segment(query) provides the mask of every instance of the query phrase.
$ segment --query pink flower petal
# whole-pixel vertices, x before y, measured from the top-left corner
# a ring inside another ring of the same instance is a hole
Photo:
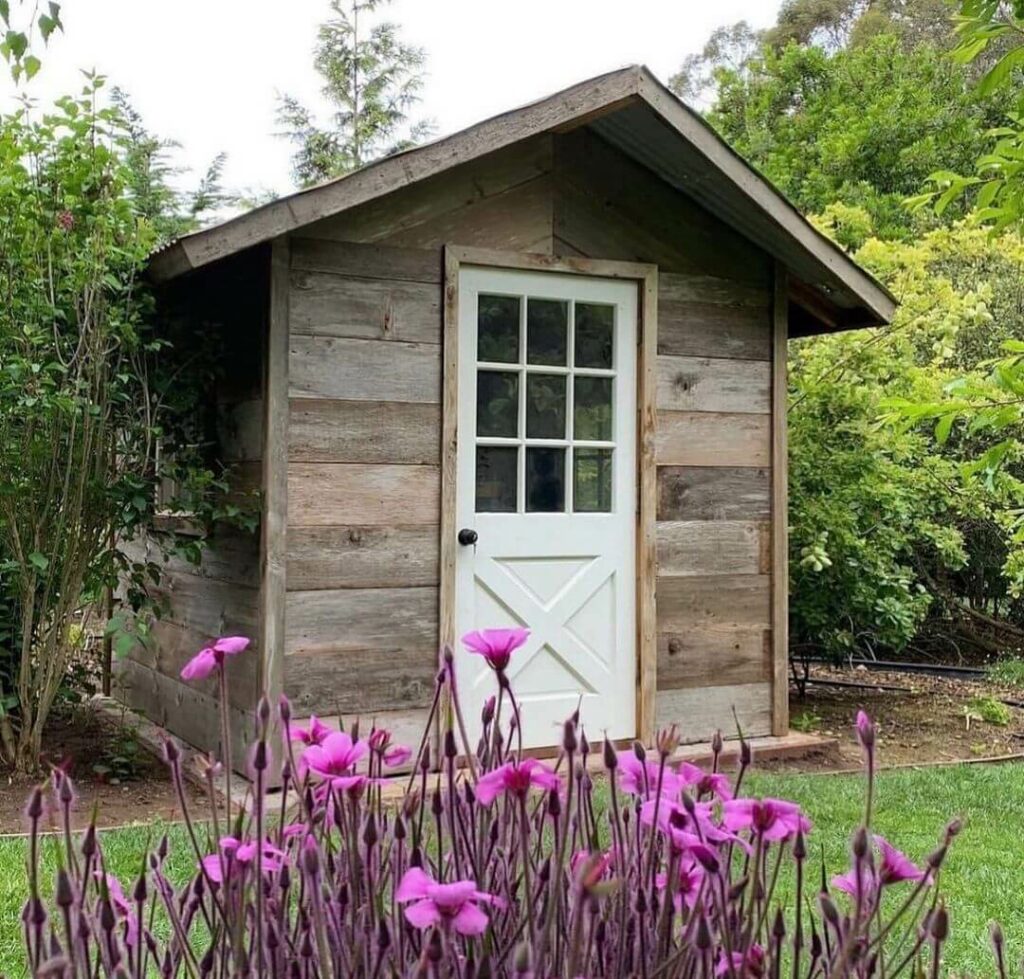
[[[217,639],[213,644],[213,649],[216,651],[226,655],[235,655],[245,650],[250,644],[250,639],[240,636],[230,636]]]
[[[486,914],[472,902],[468,902],[452,917],[452,925],[457,932],[463,935],[479,935],[486,931],[488,924],[488,919]]]
[[[411,867],[403,876],[395,896],[398,902],[405,902],[425,898],[430,894],[430,889],[435,883],[431,877],[420,868]]]
[[[205,648],[192,657],[181,671],[180,675],[183,680],[201,680],[207,678],[217,670],[217,661],[212,648]]]
[[[441,914],[434,902],[428,899],[423,899],[407,907],[404,912],[407,921],[416,928],[425,929],[436,925],[440,920]]]
[[[505,790],[505,778],[507,765],[500,768],[492,771],[482,776],[478,781],[475,792],[477,801],[487,807]]]

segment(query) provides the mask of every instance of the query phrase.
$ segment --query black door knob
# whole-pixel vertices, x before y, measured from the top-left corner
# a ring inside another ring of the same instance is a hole
[[[457,539],[460,545],[465,546],[475,545],[478,539],[478,535],[476,531],[470,528],[464,528],[458,531]]]

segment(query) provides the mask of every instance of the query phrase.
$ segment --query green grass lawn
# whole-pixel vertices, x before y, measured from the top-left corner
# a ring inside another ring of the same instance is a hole
[[[948,861],[943,881],[952,917],[952,936],[947,951],[947,965],[954,974],[992,974],[987,922],[1000,919],[1008,936],[1010,962],[1019,961],[1024,945],[1024,922],[1019,911],[1024,889],[1024,765],[1010,764],[998,766],[964,766],[888,773],[879,776],[876,829],[918,861],[934,848],[948,818],[962,816],[965,825]],[[816,824],[811,839],[816,860],[823,850],[830,874],[845,869],[849,834],[860,817],[863,801],[863,780],[849,776],[753,774],[748,788],[751,793],[791,798],[804,806]],[[23,976],[19,917],[24,896],[26,842],[0,839],[0,975]],[[127,883],[137,874],[147,840],[154,846],[164,827],[111,830],[103,836],[109,868]],[[195,866],[183,830],[171,826],[171,873],[184,880]],[[45,862],[50,876],[57,864],[48,846]]]

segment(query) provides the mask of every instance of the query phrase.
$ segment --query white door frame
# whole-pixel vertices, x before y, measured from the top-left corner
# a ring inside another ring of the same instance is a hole
[[[465,265],[504,269],[566,273],[595,278],[627,279],[638,283],[637,352],[636,400],[637,404],[636,599],[635,603],[637,668],[636,677],[636,713],[637,737],[649,744],[654,738],[657,660],[655,606],[656,549],[655,544],[656,497],[655,438],[655,361],[657,349],[657,266],[584,258],[565,258],[449,245],[445,249],[442,417],[442,451],[440,569],[440,643],[454,648],[457,640],[455,607],[457,542],[457,488],[459,337],[459,271]]]

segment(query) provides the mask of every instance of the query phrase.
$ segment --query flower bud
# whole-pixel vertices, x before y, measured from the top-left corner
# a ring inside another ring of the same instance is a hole
[[[493,975],[493,969],[489,955],[484,955],[481,960],[477,969],[477,979],[492,979]]]
[[[363,833],[363,841],[367,849],[371,849],[377,843],[379,836],[377,829],[376,822],[373,812],[371,811],[365,823]]]
[[[97,843],[96,828],[94,823],[90,823],[83,837],[81,845],[81,851],[84,858],[88,861],[97,851]]]
[[[252,763],[253,770],[257,772],[261,772],[267,769],[269,761],[267,743],[261,740],[256,743],[254,749]]]
[[[785,921],[781,908],[780,906],[776,910],[772,931],[773,937],[778,941],[785,937],[786,932]]]
[[[320,857],[318,849],[312,837],[307,835],[302,854],[304,871],[311,876],[315,877],[319,874],[320,868]]]
[[[721,730],[716,730],[712,738],[711,745],[712,751],[715,756],[720,755],[724,748],[724,742]]]
[[[265,730],[269,722],[271,714],[271,706],[265,693],[259,699],[257,710],[257,718],[259,722],[261,730]]]
[[[60,802],[65,806],[70,805],[74,798],[73,786],[70,777],[65,773],[60,780],[58,793]]]
[[[562,747],[567,754],[574,754],[578,747],[578,742],[575,724],[571,721],[566,721],[563,727]]]
[[[822,892],[819,896],[819,901],[825,920],[834,926],[838,926],[839,916],[838,909],[829,895]]]
[[[864,860],[868,853],[869,848],[868,835],[866,828],[862,826],[855,831],[852,842],[852,852],[854,857],[858,862]]]
[[[603,754],[604,766],[609,772],[613,772],[617,767],[618,761],[616,752],[613,744],[610,739],[606,737],[603,743]]]
[[[557,819],[561,812],[561,801],[558,789],[551,789],[548,794],[547,814],[553,819]]]
[[[414,789],[405,795],[402,806],[402,813],[406,819],[411,821],[419,810],[421,797],[420,789]]]
[[[454,733],[452,729],[448,729],[445,733],[444,742],[444,754],[447,759],[452,760],[458,756],[458,749]]]
[[[705,913],[701,909],[697,924],[695,940],[696,947],[702,951],[708,951],[712,946],[712,936]]]
[[[168,737],[164,741],[163,748],[164,752],[164,756],[168,764],[175,765],[180,759],[180,750],[174,740]]]
[[[931,935],[936,942],[942,942],[947,939],[949,931],[949,919],[948,912],[944,903],[940,903],[933,914],[930,924]]]
[[[741,737],[740,744],[740,750],[739,754],[741,766],[745,768],[750,766],[752,762],[752,750],[750,744],[746,739]]]
[[[444,806],[442,796],[440,790],[435,789],[432,793],[431,798],[431,808],[432,814],[436,817],[440,817],[444,811]]]
[[[667,759],[675,752],[679,745],[680,741],[677,725],[673,724],[669,727],[661,730],[657,736],[657,748],[662,759]]]
[[[531,954],[529,945],[525,942],[521,942],[516,948],[514,960],[514,969],[517,974],[524,974],[529,971]]]
[[[402,818],[401,814],[398,814],[395,819],[393,830],[393,835],[396,840],[403,840],[406,838],[407,832],[404,819]]]
[[[646,761],[646,750],[641,742],[637,740],[635,740],[632,745],[633,752],[637,760],[642,764]]]
[[[957,818],[951,821],[947,826],[945,832],[945,842],[948,844],[961,832],[963,823],[961,819]]]
[[[948,848],[944,843],[926,857],[926,864],[934,870],[940,868],[944,861],[948,851]]]
[[[445,665],[450,668],[454,665],[454,655],[452,647],[446,643],[443,648],[442,654],[442,658]]]
[[[582,731],[580,735],[580,753],[585,758],[590,753],[591,747],[588,739],[586,736],[585,731]]]
[[[391,944],[391,934],[384,919],[380,920],[377,935],[377,947],[382,952],[386,950]]]
[[[29,819],[33,821],[40,819],[43,813],[43,794],[41,788],[36,785],[30,794],[26,809],[26,814]]]
[[[684,810],[688,815],[693,816],[696,811],[696,806],[695,801],[691,795],[687,791],[683,790],[680,798],[681,804]]]
[[[286,695],[281,694],[278,703],[278,714],[283,724],[286,726],[291,722],[292,712],[290,702]]]
[[[62,909],[68,909],[74,902],[74,894],[70,879],[65,869],[60,867],[57,876],[55,895],[55,902],[58,907]]]
[[[863,749],[870,755],[873,751],[876,739],[876,729],[874,723],[866,712],[862,710],[857,712],[855,727],[857,738]]]
[[[492,694],[485,702],[481,714],[482,722],[485,726],[490,724],[494,719],[496,708],[496,697]]]
[[[436,967],[441,961],[443,957],[443,946],[440,931],[435,927],[431,931],[427,944],[426,954],[427,960]]]
[[[802,860],[806,858],[807,854],[806,839],[802,828],[799,828],[793,843],[793,855],[796,860]]]

